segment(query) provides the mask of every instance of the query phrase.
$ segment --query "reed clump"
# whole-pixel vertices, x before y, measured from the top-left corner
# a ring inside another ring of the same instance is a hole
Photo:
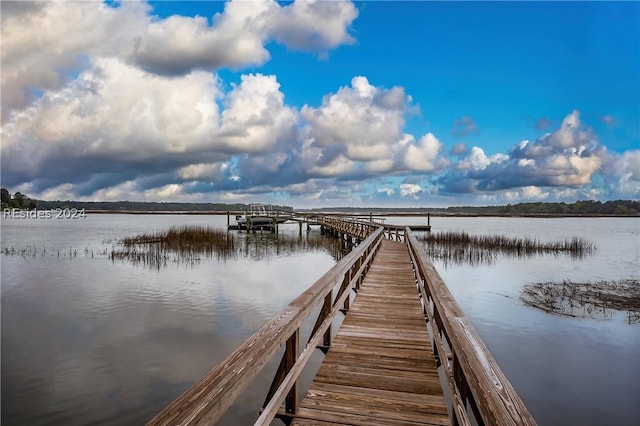
[[[124,247],[131,247],[142,244],[158,244],[169,250],[202,252],[218,250],[231,250],[235,249],[235,241],[232,234],[224,230],[203,226],[183,226],[179,227],[171,227],[168,231],[143,234],[132,237],[125,238],[121,241]]]
[[[510,237],[503,235],[471,235],[466,232],[456,232],[446,231],[423,234],[420,238],[426,245],[427,252],[431,257],[454,263],[469,263],[473,265],[484,264],[494,264],[498,254],[519,257],[526,257],[545,254],[567,254],[574,258],[580,258],[594,253],[597,248],[595,244],[584,239],[576,237],[553,242],[545,242],[534,239],[522,237]]]
[[[119,241],[118,245],[112,249],[109,255],[110,260],[126,260],[136,264],[142,264],[152,268],[161,268],[173,263],[194,265],[203,258],[215,258],[219,260],[226,260],[241,256],[257,260],[273,256],[288,255],[295,252],[305,251],[328,250],[334,257],[343,255],[335,250],[336,240],[325,238],[320,235],[295,236],[283,234],[261,233],[248,233],[243,237],[223,229],[200,226],[184,226],[170,228],[169,230],[143,234],[125,238]]]
[[[111,260],[128,260],[134,263],[141,263],[155,267],[165,266],[170,262],[193,263],[199,261],[201,254],[210,257],[227,258],[235,252],[236,244],[234,236],[230,233],[224,230],[202,226],[182,226],[180,227],[173,227],[166,231],[161,231],[124,238],[121,242],[121,248],[112,250],[109,256]]]
[[[521,294],[520,298],[525,304],[552,314],[574,317],[610,318],[614,311],[626,312],[628,324],[640,324],[640,281],[636,279],[627,279],[617,281],[577,282],[565,280],[561,283],[549,282],[537,283],[526,285]]]

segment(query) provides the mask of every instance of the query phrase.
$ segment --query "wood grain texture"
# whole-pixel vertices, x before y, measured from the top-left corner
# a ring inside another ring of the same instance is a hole
[[[299,425],[343,424],[364,425],[432,424],[437,425],[449,424],[449,418],[424,318],[406,245],[398,242],[384,240],[339,331],[313,382],[310,386],[292,424]]]

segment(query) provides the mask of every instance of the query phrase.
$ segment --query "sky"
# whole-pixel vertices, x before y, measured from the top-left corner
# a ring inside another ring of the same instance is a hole
[[[46,200],[276,203],[301,208],[339,206],[433,207],[593,200],[640,199],[640,2],[534,2],[248,1],[84,1],[10,2],[1,1],[1,185],[11,191]]]

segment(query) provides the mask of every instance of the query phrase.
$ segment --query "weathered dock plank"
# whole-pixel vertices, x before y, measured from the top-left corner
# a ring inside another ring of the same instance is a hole
[[[374,260],[342,325],[303,400],[292,424],[297,425],[349,424],[370,426],[374,425],[421,424],[443,425],[450,423],[424,317],[406,244],[385,240]]]

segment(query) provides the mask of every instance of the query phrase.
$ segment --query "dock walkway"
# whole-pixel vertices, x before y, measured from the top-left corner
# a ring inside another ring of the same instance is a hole
[[[346,244],[351,250],[322,276],[227,357],[149,421],[148,425],[161,426],[214,424],[258,376],[270,360],[281,354],[281,359],[255,425],[266,426],[276,417],[288,425],[426,425],[536,425],[535,421],[435,269],[421,243],[409,228],[357,219],[317,216],[305,220],[312,220],[330,235],[356,244]],[[300,374],[318,348],[327,355],[301,401]],[[300,337],[303,324],[314,325],[306,344]],[[335,336],[332,332],[333,322],[345,312],[345,317]]]
[[[301,425],[343,424],[348,425],[444,425],[450,422],[423,313],[406,244],[388,240],[384,240],[361,286],[355,299],[298,411],[292,424]]]

